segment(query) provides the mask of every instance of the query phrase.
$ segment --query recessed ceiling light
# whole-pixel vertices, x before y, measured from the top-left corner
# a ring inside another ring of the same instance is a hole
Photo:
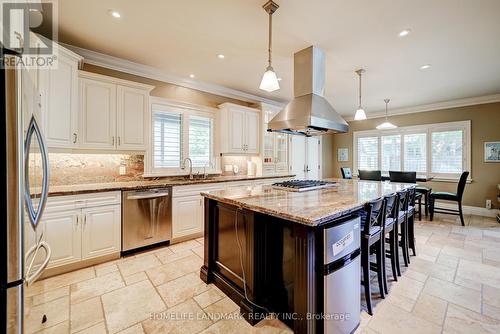
[[[419,67],[421,68],[419,69],[424,70],[428,69],[432,66],[429,64],[425,64]]]
[[[401,37],[407,36],[410,32],[412,30],[408,29],[404,29],[406,30],[402,30],[399,34],[400,38]]]
[[[225,57],[225,55],[223,54],[219,54],[216,56],[220,59],[224,59]]]
[[[194,74],[190,74],[189,77],[191,78],[195,78],[195,75]]]
[[[110,10],[109,12],[111,16],[113,16],[115,18],[120,18],[121,16],[122,15],[118,12],[114,10]]]

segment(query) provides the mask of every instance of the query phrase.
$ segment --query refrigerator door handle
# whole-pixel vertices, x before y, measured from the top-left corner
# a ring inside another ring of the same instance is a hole
[[[27,270],[25,280],[28,286],[35,282],[41,275],[48,265],[51,257],[51,249],[49,245],[44,241],[40,241],[39,243],[30,248],[26,254],[26,262],[32,253],[32,259],[30,265]],[[44,248],[46,255],[45,259],[39,267],[35,272],[31,273],[32,268],[35,258],[37,255],[40,248]]]
[[[24,145],[24,166],[25,170],[24,173],[25,201],[31,225],[35,229],[40,221],[48,198],[49,174],[49,160],[47,146],[43,137],[39,126],[34,116],[32,115],[28,128]],[[29,187],[29,159],[31,140],[34,133],[39,144],[43,167],[42,185],[41,192],[40,201],[37,211],[34,207]]]

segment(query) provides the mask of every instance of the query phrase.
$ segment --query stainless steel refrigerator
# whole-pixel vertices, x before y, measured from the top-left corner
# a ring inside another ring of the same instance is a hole
[[[44,240],[41,229],[37,228],[41,220],[48,194],[49,178],[49,163],[47,147],[40,127],[41,113],[41,100],[37,83],[37,70],[20,67],[1,69],[1,89],[0,93],[2,110],[1,125],[2,136],[1,147],[3,157],[1,174],[2,197],[2,219],[0,227],[0,252],[1,259],[0,278],[1,306],[0,331],[6,333],[23,333],[23,292],[29,284],[33,284],[42,274],[50,259],[50,247]],[[14,52],[0,48],[3,57],[7,58],[19,56]],[[33,247],[25,249],[25,238],[36,238]]]

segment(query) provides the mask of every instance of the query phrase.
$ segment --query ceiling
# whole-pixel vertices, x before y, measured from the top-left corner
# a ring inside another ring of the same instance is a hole
[[[326,53],[327,64],[325,96],[338,112],[345,116],[352,115],[357,106],[358,84],[355,70],[359,68],[367,69],[363,79],[363,105],[368,115],[384,109],[384,98],[391,98],[390,108],[403,108],[463,98],[500,93],[500,0],[350,0],[275,0],[280,6],[273,18],[273,67],[282,79],[280,91],[266,93],[258,89],[261,77],[267,64],[267,15],[261,7],[266,0],[182,0],[177,1],[155,0],[74,0],[59,2],[59,41],[151,66],[168,73],[186,77],[193,73],[196,80],[218,84],[268,98],[285,101],[293,98],[293,53],[310,45],[316,45]],[[118,19],[111,17],[109,9],[117,10],[122,16]],[[399,31],[411,28],[411,33],[405,37],[399,37]],[[428,70],[419,69],[422,64],[432,64]],[[225,59],[218,59],[216,54],[225,54]]]

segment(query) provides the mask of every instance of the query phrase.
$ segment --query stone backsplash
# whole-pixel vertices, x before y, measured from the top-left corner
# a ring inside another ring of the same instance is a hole
[[[58,153],[49,153],[50,165],[50,185],[82,184],[137,180],[142,178],[144,171],[144,155],[114,154],[80,154]],[[126,174],[122,175],[119,172],[121,163],[125,165]]]

